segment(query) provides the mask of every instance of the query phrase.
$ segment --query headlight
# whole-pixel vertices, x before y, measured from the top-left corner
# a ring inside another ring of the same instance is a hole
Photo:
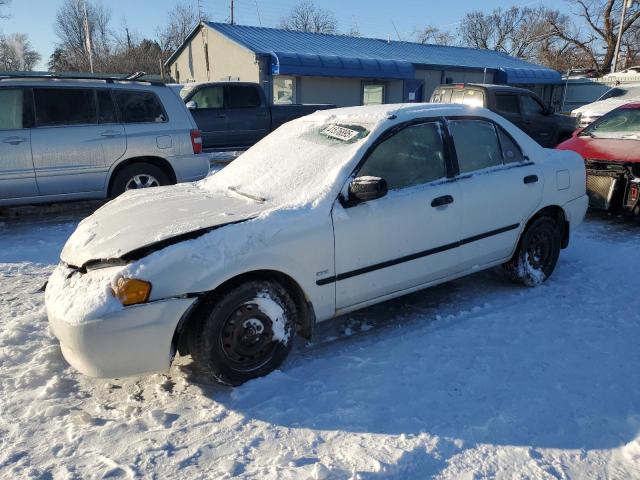
[[[124,306],[136,305],[137,304],[146,303],[149,299],[152,287],[151,283],[141,280],[136,279],[119,277],[116,281],[114,286],[112,286],[112,291],[115,297],[119,299]]]

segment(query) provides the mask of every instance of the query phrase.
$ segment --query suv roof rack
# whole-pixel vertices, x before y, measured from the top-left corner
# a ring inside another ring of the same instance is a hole
[[[0,80],[21,79],[46,79],[69,80],[88,80],[105,81],[106,83],[123,82],[136,82],[145,83],[156,86],[167,86],[164,82],[156,80],[146,79],[142,79],[147,74],[144,72],[136,72],[132,74],[121,77],[110,76],[106,75],[104,76],[92,74],[51,74],[47,73],[41,74],[15,73],[6,72],[8,73],[0,73]]]

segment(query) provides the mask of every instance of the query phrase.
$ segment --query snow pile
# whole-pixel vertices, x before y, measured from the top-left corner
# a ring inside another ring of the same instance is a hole
[[[123,308],[121,303],[113,296],[112,289],[116,279],[124,268],[123,266],[106,268],[90,271],[85,274],[81,274],[70,269],[61,264],[55,269],[48,282],[45,297],[49,315],[59,319],[63,319],[67,324],[75,325],[95,319],[99,319],[101,315],[117,311]]]

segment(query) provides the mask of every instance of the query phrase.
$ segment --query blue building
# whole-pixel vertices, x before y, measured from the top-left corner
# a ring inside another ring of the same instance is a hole
[[[369,38],[301,32],[261,27],[201,22],[164,66],[178,83],[229,80],[258,82],[262,85],[273,103],[332,103],[342,106],[369,104],[428,101],[435,87],[443,83],[496,83],[514,85],[534,90],[547,101],[552,101],[557,86],[561,87],[561,76],[557,71],[521,60],[496,51]]]

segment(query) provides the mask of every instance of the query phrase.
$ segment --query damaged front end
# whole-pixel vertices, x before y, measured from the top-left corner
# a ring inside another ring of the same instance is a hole
[[[587,180],[587,190],[592,208],[614,212],[619,212],[635,216],[640,215],[640,165],[633,163],[629,163],[593,160],[586,160]]]

